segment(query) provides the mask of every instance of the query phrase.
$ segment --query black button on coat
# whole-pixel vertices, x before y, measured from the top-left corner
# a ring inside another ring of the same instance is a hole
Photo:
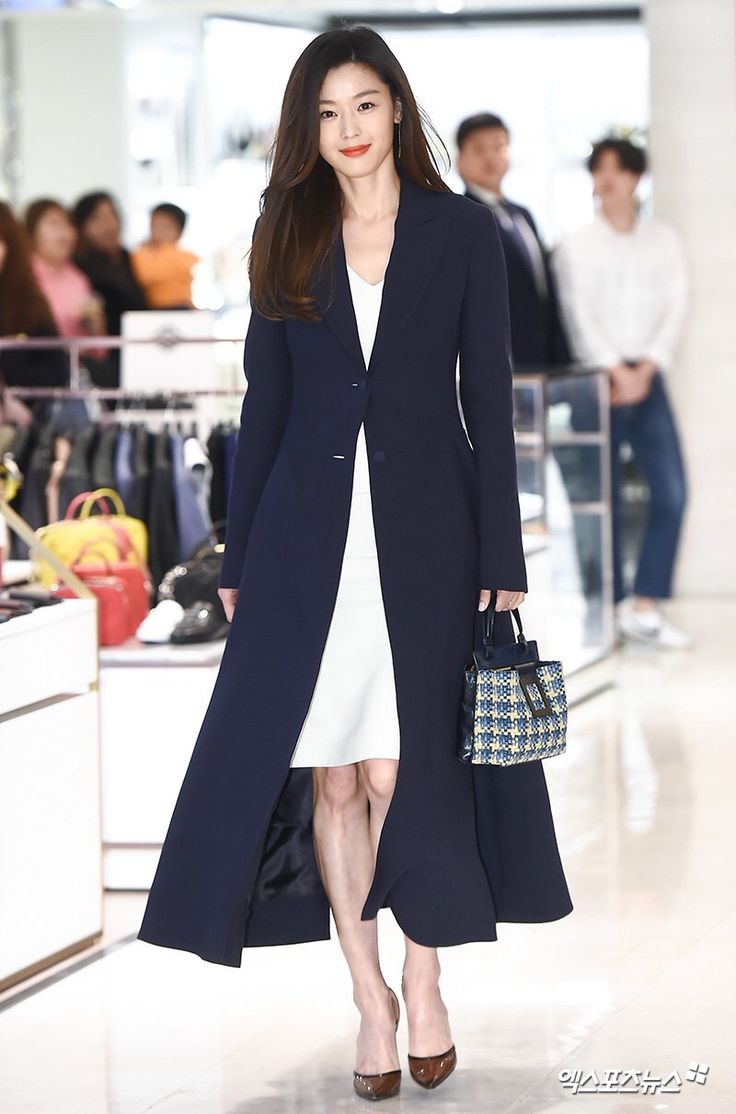
[[[555,921],[573,909],[558,852],[542,762],[503,768],[465,766],[454,755],[462,672],[483,625],[477,602],[479,588],[526,590],[514,450],[507,288],[501,245],[494,214],[467,197],[418,187],[401,171],[400,201],[375,340],[368,368],[364,364],[350,293],[342,234],[334,244],[334,297],[330,303],[329,266],[313,280],[323,321],[270,321],[253,310],[245,346],[246,393],[242,411],[221,584],[239,588],[238,601],[216,684],[171,819],[139,933],[146,942],[188,950],[211,962],[240,967],[243,947],[329,939],[331,911],[316,865],[312,834],[312,771],[288,766],[313,693],[336,597],[348,524],[357,435],[364,421],[381,584],[394,668],[402,748],[396,784],[379,842],[374,876],[360,916],[370,919],[387,906],[410,938],[429,947],[496,939],[497,921]],[[459,353],[462,408],[472,448],[459,416],[454,378]],[[360,668],[360,629],[344,670]],[[498,616],[503,640],[512,639],[510,616]]]

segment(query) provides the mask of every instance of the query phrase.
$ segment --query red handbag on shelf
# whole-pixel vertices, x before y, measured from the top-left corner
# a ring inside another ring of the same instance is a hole
[[[130,635],[130,602],[125,584],[121,577],[101,575],[98,572],[90,575],[91,565],[78,566],[72,570],[92,590],[98,601],[98,626],[100,646],[112,646],[122,644]],[[76,599],[77,595],[69,586],[56,583],[50,589],[50,594],[59,598]]]
[[[103,558],[98,562],[90,562],[87,555],[94,550],[94,543],[88,543],[79,552],[80,560],[71,566],[72,572],[89,586],[99,600],[100,645],[118,645],[134,634],[140,624],[149,612],[152,587],[151,580],[144,569],[125,560],[108,561]],[[51,594],[73,599],[76,595],[70,588],[56,584],[51,589]]]

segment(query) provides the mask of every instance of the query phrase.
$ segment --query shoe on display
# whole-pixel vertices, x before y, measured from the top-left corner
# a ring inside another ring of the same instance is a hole
[[[149,644],[164,644],[170,642],[172,633],[185,614],[184,607],[173,599],[165,599],[160,602],[149,613],[137,628],[135,637],[142,642]]]
[[[175,644],[186,644],[216,641],[227,637],[230,625],[227,620],[221,604],[214,604],[208,601],[198,601],[188,608],[172,633],[171,642]]]
[[[34,610],[32,606],[24,602],[10,599],[4,599],[0,601],[0,623],[6,622],[14,618],[31,614]]]
[[[617,620],[618,633],[624,641],[668,649],[684,649],[692,646],[692,637],[670,622],[656,606],[645,610],[635,610],[630,601],[626,600],[619,605]]]

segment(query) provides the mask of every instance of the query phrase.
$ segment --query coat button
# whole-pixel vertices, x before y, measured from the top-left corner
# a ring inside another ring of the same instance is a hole
[[[360,381],[351,383],[351,386],[360,390],[365,390],[367,386],[365,379]]]
[[[378,462],[383,462],[386,458],[386,453],[381,450],[376,450],[373,455],[374,460]]]

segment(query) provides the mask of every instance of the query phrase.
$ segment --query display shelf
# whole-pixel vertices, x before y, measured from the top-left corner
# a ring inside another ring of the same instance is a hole
[[[67,599],[57,605],[42,608],[0,624],[0,991],[89,946],[102,935],[102,874],[99,711],[97,685],[97,622],[95,601]]]
[[[534,615],[534,634],[546,656],[561,659],[576,700],[600,690],[604,678],[611,679],[610,656],[614,646],[614,621],[612,593],[609,430],[608,423],[608,384],[606,374],[575,369],[563,373],[518,375],[514,379],[514,416],[521,507],[529,507],[533,496],[539,500],[539,514],[532,520],[522,515],[525,537],[532,528],[548,537],[548,561],[543,581],[533,561],[529,568],[529,592],[523,608],[526,615]]]

